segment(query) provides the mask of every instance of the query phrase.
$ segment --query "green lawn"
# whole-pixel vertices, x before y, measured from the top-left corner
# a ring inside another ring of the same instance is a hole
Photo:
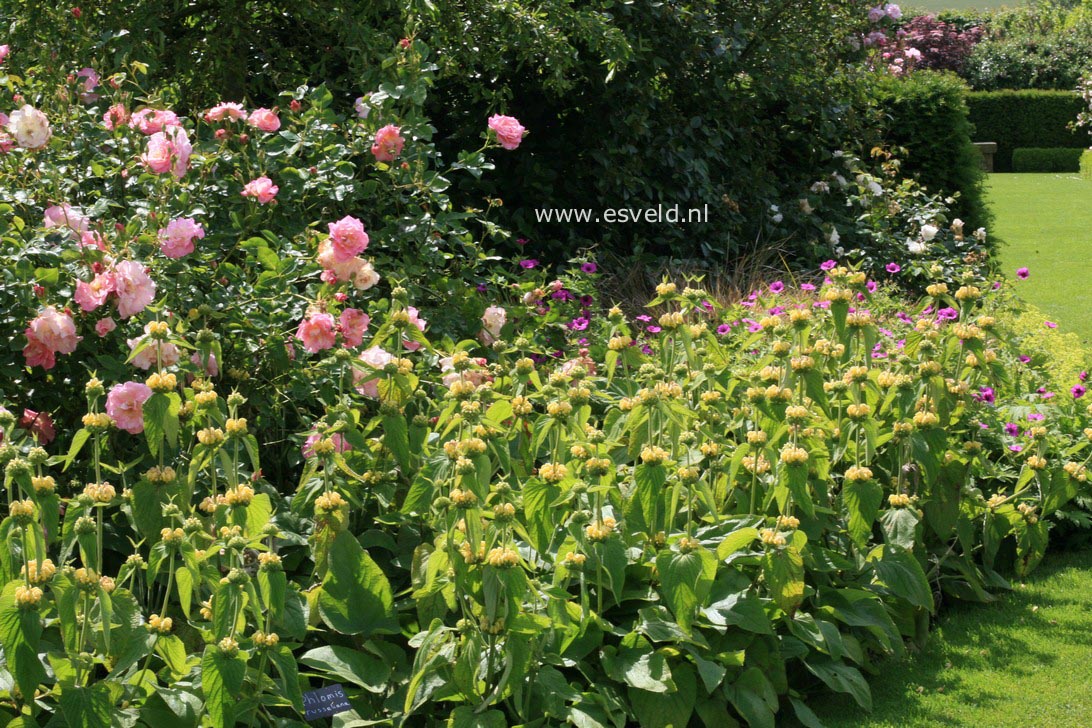
[[[1076,333],[1087,346],[1092,343],[1092,181],[1082,179],[1075,174],[993,174],[989,180],[989,200],[996,219],[992,233],[1004,243],[1001,253],[1005,274],[1014,279],[1017,268],[1028,267],[1031,274],[1029,279],[1015,282],[1022,298],[1038,307],[1064,330]]]
[[[1092,725],[1092,584],[1092,551],[1074,553],[1052,554],[1026,582],[1014,584],[1014,591],[990,605],[967,604],[946,607],[924,651],[903,660],[879,665],[879,675],[870,678],[875,710],[868,716],[846,696],[838,695],[816,699],[812,706],[828,728],[906,728],[944,726],[1012,728]]]

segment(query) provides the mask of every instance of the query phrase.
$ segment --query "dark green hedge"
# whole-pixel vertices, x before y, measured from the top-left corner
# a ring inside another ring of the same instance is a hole
[[[970,119],[975,128],[974,142],[997,142],[998,150],[995,160],[995,171],[1004,172],[1013,171],[1012,151],[1021,147],[1048,148],[1081,148],[1087,145],[1087,134],[1071,132],[1067,127],[1084,107],[1080,98],[1076,92],[1033,90],[972,92],[967,96]]]
[[[954,213],[963,219],[969,230],[988,225],[989,213],[984,197],[984,175],[981,169],[981,156],[972,143],[972,129],[965,100],[967,86],[954,74],[922,71],[903,77],[877,76],[873,96],[883,114],[884,143],[908,150],[902,170],[933,192],[960,196],[953,207]]]
[[[1080,160],[1084,151],[1078,148],[1018,148],[1013,151],[1012,158],[1012,172],[1077,172],[1080,168]]]

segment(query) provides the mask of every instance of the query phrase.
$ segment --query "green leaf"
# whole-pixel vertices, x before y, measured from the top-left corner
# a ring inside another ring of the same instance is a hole
[[[725,693],[730,703],[752,728],[775,728],[774,716],[778,706],[777,694],[769,681],[757,667],[751,667],[744,671],[733,684],[725,686]]]
[[[875,583],[889,593],[908,602],[912,605],[926,609],[930,612],[934,611],[934,602],[931,588],[922,567],[912,553],[891,544],[877,546],[869,555],[867,559],[873,570]]]
[[[758,529],[753,527],[744,527],[730,533],[717,546],[716,554],[718,560],[722,560],[726,558],[730,555],[748,546],[758,538],[759,534]]]
[[[677,689],[672,677],[672,673],[664,655],[650,647],[639,648],[623,647],[613,654],[604,649],[603,664],[607,676],[618,682],[623,682],[631,687],[654,693],[670,693]]]
[[[791,615],[803,600],[804,592],[804,571],[802,555],[798,550],[792,547],[772,549],[764,555],[762,567],[765,580],[770,595],[779,608]]]
[[[245,511],[246,535],[252,539],[260,537],[265,526],[270,520],[273,514],[273,508],[268,494],[264,493],[255,494],[250,503],[246,506]]]
[[[884,533],[886,543],[893,544],[907,550],[913,550],[917,540],[921,521],[916,510],[912,508],[891,508],[885,512],[881,518],[881,527]]]
[[[289,699],[296,711],[300,713],[304,712],[302,693],[300,688],[297,662],[288,645],[280,644],[274,648],[268,649],[267,654],[281,677],[279,684],[282,694]]]
[[[327,674],[355,684],[373,693],[381,694],[385,692],[393,667],[375,656],[346,647],[334,645],[321,647],[311,650],[300,657],[298,662]]]
[[[155,651],[163,660],[176,678],[183,676],[188,672],[187,659],[187,650],[181,639],[174,635],[160,635],[155,644]]]
[[[403,472],[408,474],[411,470],[411,453],[409,445],[407,421],[404,415],[393,414],[382,416],[383,441],[385,446],[390,449]]]
[[[808,669],[834,691],[850,694],[858,704],[867,711],[872,711],[872,698],[867,682],[859,670],[853,666],[817,657],[804,662]]]
[[[246,660],[241,653],[233,657],[226,655],[215,645],[208,645],[204,652],[201,663],[201,687],[205,702],[208,716],[215,728],[228,728],[235,725],[234,705],[242,698],[242,690],[246,669]]]
[[[61,710],[68,728],[99,728],[115,725],[112,719],[116,709],[107,683],[98,683],[90,687],[74,686],[66,686],[61,692],[59,699]]]
[[[661,530],[661,523],[663,519],[666,478],[666,469],[661,465],[652,465],[643,463],[636,466],[634,470],[634,489],[625,509],[625,519],[633,530],[654,533]]]
[[[330,628],[344,634],[362,634],[366,636],[377,633],[398,633],[399,627],[393,604],[393,594],[386,576],[348,531],[340,531],[330,549],[327,572],[319,597],[320,615]]]
[[[523,503],[523,510],[526,520],[528,537],[533,547],[541,554],[548,553],[556,528],[555,511],[549,505],[560,496],[560,487],[548,484],[537,478],[533,478],[526,481],[522,489]]]
[[[508,722],[503,712],[496,710],[490,710],[480,713],[476,712],[475,708],[471,706],[461,706],[451,713],[446,723],[447,728],[507,728]]]
[[[848,517],[848,531],[852,539],[860,548],[864,548],[871,539],[873,524],[879,512],[883,497],[883,490],[880,484],[873,479],[865,481],[852,481],[847,479],[843,482],[841,497],[842,503]]]
[[[715,602],[705,609],[704,613],[709,622],[718,627],[736,626],[741,629],[759,634],[773,634],[769,619],[758,597],[751,592],[747,591],[729,595]]]
[[[685,728],[688,724],[693,711],[697,695],[697,678],[693,669],[688,663],[679,663],[673,670],[673,677],[677,687],[675,692],[666,694],[650,692],[629,687],[627,693],[633,708],[633,714],[637,717],[642,728]]]
[[[38,686],[46,677],[44,668],[38,658],[39,644],[42,632],[41,619],[38,610],[21,608],[15,604],[15,590],[24,585],[19,581],[11,581],[4,588],[0,596],[0,643],[3,647],[8,668],[26,701],[29,696],[33,696]]]
[[[700,548],[686,553],[678,553],[670,551],[663,551],[657,556],[656,564],[665,600],[674,613],[679,624],[684,630],[689,631],[696,609],[704,605],[710,593],[717,568],[717,559],[708,549]]]

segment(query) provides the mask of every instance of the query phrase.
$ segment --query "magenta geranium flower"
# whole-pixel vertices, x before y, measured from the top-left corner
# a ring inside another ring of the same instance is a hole
[[[1030,274],[1029,269],[1025,267],[1017,269],[1016,274],[1019,279],[1024,280],[1028,278]]]
[[[886,271],[891,274],[898,274],[901,270],[901,266],[894,262],[890,262],[885,267]]]
[[[1070,391],[1074,399],[1078,399],[1084,396],[1087,392],[1087,388],[1082,385],[1078,384],[1073,386]]]

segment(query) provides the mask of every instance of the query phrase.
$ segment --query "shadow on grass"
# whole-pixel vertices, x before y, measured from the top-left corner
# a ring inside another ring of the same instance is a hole
[[[903,659],[877,663],[868,678],[872,687],[874,710],[869,715],[846,695],[822,693],[808,703],[829,728],[844,726],[997,726],[1054,725],[1052,717],[1028,715],[1029,704],[1042,701],[1059,706],[1067,718],[1074,710],[1067,702],[1071,691],[1087,693],[1087,683],[1076,675],[1088,673],[1086,665],[1092,658],[1092,573],[1092,551],[1053,554],[1032,576],[991,604],[954,604],[945,608],[924,649]],[[1073,657],[1084,658],[1079,670],[1075,668]]]

